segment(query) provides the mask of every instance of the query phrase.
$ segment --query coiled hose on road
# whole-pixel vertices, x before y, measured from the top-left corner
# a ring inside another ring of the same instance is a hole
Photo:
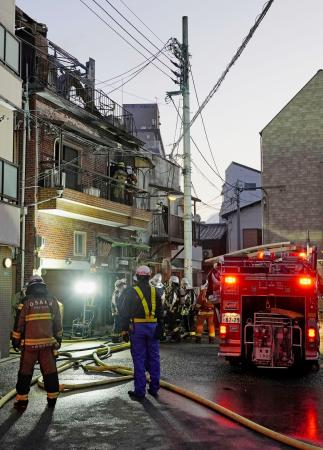
[[[112,353],[130,348],[130,344],[121,344],[111,347],[107,343],[99,346],[82,349],[76,349],[59,352],[59,356],[69,360],[58,367],[58,372],[60,373],[72,367],[79,362],[84,371],[88,371],[101,373],[106,371],[121,375],[121,376],[110,378],[106,380],[91,381],[86,383],[66,384],[60,385],[60,391],[63,392],[80,389],[127,381],[133,378],[133,370],[128,367],[117,365],[109,365],[104,362],[103,359],[110,357]],[[170,383],[161,380],[160,384],[162,388],[166,389],[189,399],[225,416],[234,421],[250,429],[279,442],[301,450],[318,450],[322,448],[311,444],[306,443],[274,431],[268,428],[258,424],[216,403],[185,389]],[[0,408],[16,394],[16,390],[13,389],[0,399]],[[31,384],[37,384],[43,388],[44,386],[42,376],[33,377]],[[80,357],[73,357],[72,353],[76,351],[86,351],[90,349],[90,352]],[[83,366],[82,362],[90,360],[97,365],[89,363]]]

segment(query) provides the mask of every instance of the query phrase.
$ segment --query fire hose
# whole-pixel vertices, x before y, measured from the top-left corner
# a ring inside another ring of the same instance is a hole
[[[82,383],[60,385],[60,391],[65,392],[73,390],[105,385],[118,382],[128,381],[133,378],[133,370],[128,367],[117,365],[108,365],[103,360],[111,355],[112,353],[130,348],[130,344],[121,344],[111,347],[108,345],[101,345],[95,348],[91,348],[93,351],[81,357],[75,358],[72,356],[72,352],[85,350],[80,349],[69,351],[63,351],[58,354],[61,356],[65,356],[70,359],[70,362],[66,362],[58,367],[58,372],[60,373],[74,366],[76,361],[80,362],[88,360],[92,360],[96,365],[89,363],[81,366],[85,372],[91,371],[100,373],[106,371],[121,375],[105,380],[101,380]],[[160,382],[161,387],[187,398],[208,408],[250,429],[279,442],[301,450],[319,450],[321,447],[310,444],[274,431],[240,415],[216,403],[183,388],[162,380]],[[16,390],[13,389],[0,399],[0,408],[16,394]],[[44,385],[42,376],[37,376],[32,379],[31,385],[36,383],[43,389]]]

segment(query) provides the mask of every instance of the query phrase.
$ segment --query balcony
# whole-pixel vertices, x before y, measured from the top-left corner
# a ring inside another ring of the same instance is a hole
[[[178,244],[184,244],[184,222],[182,217],[166,213],[154,213],[152,223],[151,242],[168,242]],[[194,222],[192,222],[192,237],[193,241],[197,241],[197,224]]]
[[[4,159],[0,158],[0,200],[7,203],[16,204],[18,203],[18,167],[14,164]]]
[[[95,89],[94,68],[95,62],[91,59],[87,62],[85,66],[76,59],[50,41],[48,41],[48,58],[42,53],[36,56],[34,65],[30,69],[31,89],[37,91],[39,95],[61,107],[73,113],[110,132],[114,135],[121,132],[133,135],[136,133],[134,121],[132,114],[123,107],[111,99],[106,93],[99,89]]]
[[[66,167],[60,171],[57,169],[48,169],[48,163],[43,161],[40,167],[47,167],[47,169],[43,170],[44,175],[40,181],[41,186],[39,194],[39,201],[44,203],[39,204],[38,208],[43,212],[59,216],[67,217],[124,229],[142,231],[146,230],[151,220],[151,213],[144,209],[137,208],[136,201],[136,196],[138,192],[142,198],[143,191],[132,186],[130,190],[128,185],[121,186],[117,184],[116,180],[101,174],[83,169],[74,167]],[[63,198],[57,198],[57,188],[63,184],[64,188]]]

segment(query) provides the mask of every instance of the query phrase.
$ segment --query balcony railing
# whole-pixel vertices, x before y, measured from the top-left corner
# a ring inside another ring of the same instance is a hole
[[[154,213],[152,223],[152,240],[156,241],[164,241],[175,242],[180,243],[184,241],[184,222],[182,217],[170,214],[166,212],[161,212],[159,213]],[[192,222],[192,238],[194,242],[197,238],[197,224],[194,222]]]
[[[113,101],[105,92],[94,88],[94,82],[90,82],[77,66],[71,67],[67,67],[57,60],[54,55],[48,55],[48,58],[37,55],[35,64],[31,69],[31,80],[37,89],[40,86],[46,88],[76,105],[82,109],[102,119],[110,124],[131,134],[135,134],[135,128],[133,116],[122,106]]]
[[[90,195],[119,203],[126,204],[141,209],[148,209],[148,196],[146,202],[136,201],[137,194],[142,199],[145,194],[144,191],[129,183],[122,183],[110,177],[96,172],[90,171],[68,163],[62,163],[61,168],[53,161],[44,160],[40,162],[41,175],[39,181],[39,185],[43,187],[58,187],[60,186]]]
[[[0,200],[11,203],[16,204],[18,203],[18,167],[14,164],[4,159],[0,158]]]

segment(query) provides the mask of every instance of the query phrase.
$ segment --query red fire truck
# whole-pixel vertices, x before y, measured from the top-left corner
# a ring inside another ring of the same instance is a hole
[[[288,244],[251,252],[245,251],[234,254],[224,255],[221,266],[220,299],[221,320],[220,327],[220,354],[232,363],[248,362],[258,367],[283,368],[308,364],[318,367],[319,349],[318,305],[318,277],[316,269],[317,253],[315,248],[305,248]]]

